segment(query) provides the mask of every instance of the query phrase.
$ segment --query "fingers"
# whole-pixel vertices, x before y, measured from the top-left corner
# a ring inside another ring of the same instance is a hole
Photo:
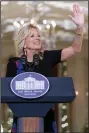
[[[79,5],[75,5],[77,6],[77,10],[79,14],[80,13],[80,9]]]
[[[81,11],[81,14],[84,13],[84,7]]]
[[[76,3],[75,5],[74,3],[73,8],[73,15],[74,17],[77,13]]]
[[[78,14],[78,5],[76,3],[75,6],[76,14]]]
[[[79,5],[76,5],[77,9],[77,13],[80,13],[78,14],[83,13],[84,13],[84,8],[82,9],[80,9]]]
[[[74,4],[73,7],[73,14],[74,16],[80,14],[80,13],[84,13],[84,8],[81,10],[78,4]]]
[[[73,17],[71,15],[67,15],[72,19]]]
[[[74,4],[73,7],[74,11],[74,15],[77,15],[80,11],[80,9],[78,5],[76,4]]]
[[[74,18],[70,15],[69,16],[74,22]]]

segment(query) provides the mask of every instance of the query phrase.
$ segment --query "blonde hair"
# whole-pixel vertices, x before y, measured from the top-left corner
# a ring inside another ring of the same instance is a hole
[[[29,35],[29,30],[30,28],[34,28],[38,30],[39,30],[38,27],[37,27],[33,25],[28,23],[29,24],[26,24],[23,26],[18,30],[16,32],[14,36],[15,47],[16,49],[16,54],[17,56],[21,56],[23,54],[23,50],[25,42],[25,38]],[[39,52],[43,52],[44,50],[43,49],[43,45],[42,47],[39,51]]]

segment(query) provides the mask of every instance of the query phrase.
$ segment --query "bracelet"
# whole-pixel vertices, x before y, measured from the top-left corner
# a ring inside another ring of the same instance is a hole
[[[78,26],[76,34],[81,35],[83,35],[84,31],[83,26]]]
[[[75,33],[78,35],[83,35],[83,33]]]

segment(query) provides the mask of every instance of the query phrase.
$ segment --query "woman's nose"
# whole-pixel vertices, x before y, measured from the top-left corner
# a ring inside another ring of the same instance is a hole
[[[34,39],[39,40],[40,40],[40,36],[39,38],[38,36]]]

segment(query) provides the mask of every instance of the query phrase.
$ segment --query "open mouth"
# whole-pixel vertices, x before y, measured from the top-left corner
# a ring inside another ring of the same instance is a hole
[[[35,42],[33,43],[35,44],[39,44],[41,42],[37,41]]]

